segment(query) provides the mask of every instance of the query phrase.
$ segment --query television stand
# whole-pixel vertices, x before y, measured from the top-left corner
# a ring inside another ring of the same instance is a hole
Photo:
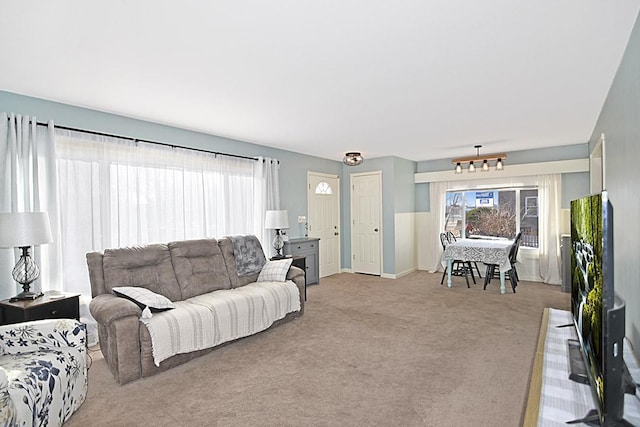
[[[567,421],[567,424],[585,424],[589,426],[600,427],[600,418],[596,409],[591,409],[586,417],[576,420]]]
[[[570,380],[583,384],[589,384],[589,380],[585,364],[582,356],[580,344],[579,340],[568,339],[567,342],[570,372],[569,377]]]
[[[590,385],[569,380],[569,360],[567,340],[572,339],[576,341],[577,337],[574,327],[557,328],[557,326],[570,323],[572,318],[570,311],[551,309],[544,309],[530,381],[526,408],[521,424],[526,427],[534,426],[557,427],[582,424],[599,426],[598,419],[592,416],[596,414],[593,410],[597,405]],[[626,394],[625,399],[623,426],[640,426],[640,401],[637,397]],[[632,378],[640,378],[640,368],[630,346],[624,344],[624,358]]]
[[[599,419],[599,415],[597,410],[594,409],[589,411],[587,415],[583,418],[569,421],[566,422],[566,424],[585,424],[589,426],[600,427],[601,425]]]
[[[566,424],[583,424],[596,427],[601,427],[601,422],[600,424],[598,412],[596,409],[589,411],[585,418],[568,421],[567,420]],[[634,427],[634,424],[630,423],[625,420],[623,420],[617,423],[616,422],[616,427]]]
[[[578,340],[568,339],[567,342],[569,358],[570,372],[569,379],[582,384],[589,384],[586,368],[580,349],[580,344]],[[591,409],[584,418],[568,421],[567,424],[584,424],[597,427],[601,425],[599,421],[599,415],[597,410]],[[623,371],[624,392],[627,394],[635,395],[636,387],[631,376],[626,364],[623,364]],[[632,426],[632,424],[622,420],[619,426]]]

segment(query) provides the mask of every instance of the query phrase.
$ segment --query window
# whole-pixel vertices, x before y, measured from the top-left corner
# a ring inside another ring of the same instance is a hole
[[[333,193],[332,186],[331,188],[330,184],[324,181],[322,181],[317,184],[315,191],[315,194],[330,195],[334,194]]]
[[[468,238],[482,236],[501,237],[514,239],[518,231],[522,231],[522,246],[538,248],[538,217],[537,200],[538,192],[537,188],[503,188],[498,189],[459,191],[450,191],[446,193],[445,216],[445,230],[453,232],[456,237],[464,237]]]
[[[525,197],[525,206],[524,213],[525,211],[525,216],[536,217],[538,216],[538,207],[537,203],[538,201],[537,196],[533,197]]]
[[[263,222],[269,183],[278,184],[264,176],[267,168],[276,168],[273,163],[210,154],[191,150],[166,147],[74,132],[58,131],[56,137],[56,148],[60,205],[63,270],[67,290],[86,294],[90,293],[84,253],[95,250],[152,243],[240,234],[255,234],[265,242]]]

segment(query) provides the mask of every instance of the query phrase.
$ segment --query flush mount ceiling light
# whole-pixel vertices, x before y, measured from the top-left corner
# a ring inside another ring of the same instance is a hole
[[[343,159],[343,163],[349,166],[355,166],[360,165],[363,161],[364,159],[360,152],[347,152],[344,158]]]
[[[452,163],[455,164],[454,172],[460,175],[463,171],[463,165],[468,164],[467,169],[469,173],[474,173],[479,167],[482,172],[486,172],[490,170],[491,162],[495,162],[495,170],[503,170],[503,160],[507,157],[506,153],[492,154],[480,156],[479,149],[483,146],[479,145],[475,145],[476,152],[476,156],[452,159]]]

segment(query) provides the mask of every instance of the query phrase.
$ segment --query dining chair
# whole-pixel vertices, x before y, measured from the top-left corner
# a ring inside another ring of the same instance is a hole
[[[514,245],[515,247],[514,252],[512,257],[510,257],[510,261],[512,270],[517,282],[519,281],[519,279],[516,267],[517,259],[518,254],[522,239],[522,231],[519,231],[514,241]]]
[[[451,276],[464,276],[468,289],[470,286],[468,278],[468,274],[471,273],[472,279],[474,284],[476,283],[473,271],[470,262],[466,262],[461,260],[452,260],[451,265]],[[444,251],[449,243],[453,243],[449,238],[448,233],[440,233],[440,241]],[[441,279],[441,286],[443,283],[448,271],[447,267],[446,265]]]
[[[468,261],[469,265],[468,265],[471,269],[472,277],[473,275],[473,268],[474,266],[477,273],[478,278],[482,278],[479,268],[476,261]],[[455,242],[458,240],[457,239],[453,233],[454,232],[448,231],[447,232],[447,237],[450,243],[451,242]],[[475,277],[473,277],[474,284],[476,283],[475,281]]]
[[[509,261],[511,266],[510,270],[505,272],[505,278],[510,281],[513,292],[516,293],[516,289],[519,280],[516,269],[517,255],[521,240],[522,233],[521,231],[517,234],[509,251]],[[497,264],[487,264],[483,289],[486,289],[492,278],[499,278],[499,269]]]

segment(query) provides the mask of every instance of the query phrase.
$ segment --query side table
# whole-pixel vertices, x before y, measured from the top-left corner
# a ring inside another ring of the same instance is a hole
[[[46,293],[46,294],[34,300],[29,300],[10,302],[9,299],[0,301],[0,325],[12,324],[26,321],[61,318],[71,318],[79,320],[79,298],[80,294],[68,293]]]
[[[315,284],[319,284],[319,238],[312,238],[308,237],[304,238],[292,239],[284,243],[283,252],[286,256],[304,256],[306,265],[305,272],[306,272],[305,281],[306,285]]]

